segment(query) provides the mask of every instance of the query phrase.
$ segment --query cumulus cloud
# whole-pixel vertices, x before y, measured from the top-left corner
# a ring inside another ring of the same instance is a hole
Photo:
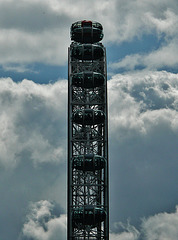
[[[34,73],[38,73],[38,71],[33,70],[29,68],[24,64],[4,64],[3,66],[2,64],[2,69],[5,71],[11,71],[19,73],[29,72]]]
[[[169,239],[172,240],[176,240],[178,237],[178,231],[177,227],[178,223],[178,205],[176,208],[176,211],[172,213],[165,213],[167,212],[157,214],[157,215],[152,216],[147,219],[143,220],[143,222],[142,226],[144,235],[146,240],[155,240],[153,239],[161,240],[165,239],[165,240]]]
[[[110,233],[110,240],[138,240],[140,236],[140,233],[134,226],[130,225],[129,221],[125,226],[123,223],[119,222],[120,223],[115,223],[115,228],[119,229],[119,233]]]
[[[167,38],[169,37],[173,37],[173,36],[177,35],[176,29],[177,27],[178,21],[177,23],[178,17],[175,11],[174,10],[174,9],[167,8],[162,14],[162,16],[157,16],[151,12],[148,12],[145,14],[152,25],[156,28],[157,32],[161,34],[165,33]]]
[[[109,93],[111,93],[109,100],[111,114],[110,112],[111,132],[115,125],[122,128],[124,126],[131,129],[138,128],[137,130],[143,134],[147,132],[148,122],[152,121],[154,125],[155,117],[161,115],[164,119],[171,115],[175,117],[170,118],[171,123],[170,125],[175,131],[178,127],[176,121],[177,117],[178,103],[178,97],[177,84],[178,76],[177,74],[169,73],[164,71],[160,72],[150,72],[145,71],[141,72],[137,72],[123,75],[121,74],[115,75],[109,82]],[[118,105],[114,104],[117,102],[121,103]],[[148,117],[148,121],[145,121],[146,117]]]
[[[70,40],[68,35],[69,29],[69,25],[71,21],[69,16],[65,13],[65,9],[61,6],[61,8],[56,12],[53,6],[54,1],[44,1],[20,1],[16,2],[6,1],[1,1],[0,6],[0,32],[1,30],[0,45],[1,53],[3,53],[4,58],[0,58],[0,62],[3,64],[12,62],[23,63],[40,62],[54,64],[64,64],[66,60],[67,50],[68,45]]]
[[[159,12],[149,11],[144,13],[144,18],[145,24],[146,29],[150,29],[151,32],[156,31],[158,39],[162,37],[164,40],[157,50],[154,49],[147,53],[135,54],[125,56],[124,58],[117,62],[110,64],[111,68],[118,69],[123,68],[127,70],[133,70],[138,67],[142,67],[154,70],[166,67],[178,68],[178,58],[176,52],[177,47],[178,49],[178,43],[177,39],[178,35],[176,30],[178,26],[178,15],[174,12],[174,8],[173,10],[168,8],[163,11],[162,16],[159,16]]]
[[[0,146],[1,152],[0,163],[4,166],[14,166],[23,159],[25,153],[35,164],[46,162],[63,162],[65,158],[66,140],[66,128],[61,128],[61,125],[65,125],[66,119],[66,104],[67,106],[66,96],[67,86],[65,81],[58,82],[53,85],[38,85],[31,81],[27,80],[17,83],[13,82],[10,78],[6,79],[0,79],[1,84],[0,95],[0,106],[1,112],[0,125],[1,131]]]
[[[178,127],[178,117],[177,113],[178,107],[178,75],[162,71],[143,71],[134,73],[114,75],[108,82],[109,118],[110,188],[110,203],[111,239],[136,240],[145,233],[145,240],[153,240],[148,238],[152,228],[153,237],[158,231],[149,224],[149,218],[154,222],[156,218],[168,224],[162,216],[171,217],[177,216],[177,212],[173,214],[174,208],[177,203],[177,177],[178,167],[177,163]],[[1,86],[0,91],[0,149],[1,153],[0,162],[0,186],[1,204],[0,208],[1,216],[0,220],[1,236],[6,240],[17,238],[23,226],[23,238],[38,240],[42,236],[47,240],[55,240],[53,233],[65,233],[64,216],[59,214],[65,213],[66,203],[66,131],[67,81],[63,80],[52,84],[40,85],[28,80],[16,83],[11,79],[0,79]],[[29,201],[33,202],[24,225],[23,221]],[[54,200],[60,206],[58,212],[53,211],[55,204],[49,201],[41,201],[41,199]],[[114,222],[122,222],[125,228],[117,230],[114,226]],[[160,240],[165,235],[164,231],[160,231]],[[130,218],[130,225],[124,225]],[[177,235],[173,225],[173,233]],[[144,216],[146,220],[141,221]]]
[[[178,75],[165,72],[150,72],[145,71],[136,73],[114,76],[109,82],[108,86],[109,90],[109,108],[110,160],[110,168],[111,174],[110,178],[111,188],[111,207],[111,222],[116,221],[117,217],[122,221],[127,221],[128,215],[137,226],[139,223],[139,217],[143,216],[147,216],[163,209],[171,210],[177,204],[177,185],[176,187],[178,164],[177,166],[178,122],[177,104],[178,98],[178,93],[177,89]]]
[[[29,240],[27,239],[34,240],[55,240],[58,238],[62,239],[66,239],[66,215],[63,214],[61,215],[56,211],[54,203],[52,203],[46,200],[41,200],[41,201],[33,203],[31,203],[29,207],[30,211],[26,218],[26,222],[24,223],[20,239],[23,240]]]
[[[139,231],[133,226],[132,227],[129,223],[125,226],[121,223],[116,223],[116,226],[122,228],[122,231],[120,228],[120,233],[111,233],[110,235],[110,239],[113,240],[164,240],[162,239],[169,240],[176,240],[178,236],[178,231],[177,227],[178,221],[178,207],[176,207],[176,211],[171,213],[163,212],[165,213],[159,213],[142,220],[142,222],[141,227]]]
[[[66,221],[67,219],[65,214],[59,214],[56,206],[54,202],[50,202],[46,200],[42,200],[37,202],[31,203],[29,206],[29,213],[28,213],[19,238],[21,240],[55,240],[60,237],[60,239],[66,239],[66,234],[67,226]],[[165,213],[159,213],[142,220],[141,228],[142,229],[138,230],[128,222],[126,225],[119,223],[115,223],[115,228],[119,228],[119,233],[110,233],[110,240],[140,240],[138,239],[146,240],[160,240],[164,239],[168,240],[176,240],[178,236],[177,223],[178,225],[178,209],[176,206],[176,211],[171,213],[163,212]]]
[[[61,214],[66,207],[66,161],[67,157],[66,152],[66,143],[67,127],[66,123],[67,89],[67,80],[62,80],[54,84],[42,85],[37,84],[27,79],[17,83],[10,78],[2,79],[1,77],[0,82],[0,149],[1,154],[0,159],[0,188],[1,202],[0,209],[1,215],[0,220],[1,238],[5,240],[16,239],[19,233],[24,216],[26,207],[30,201],[39,201],[42,197],[54,200],[61,206]]]
[[[99,21],[103,24],[105,36],[104,42],[109,44],[112,43],[119,44],[126,41],[131,41],[135,38],[139,39],[143,36],[149,34],[154,34],[158,37],[164,33],[165,39],[169,39],[166,45],[170,54],[173,50],[172,45],[178,46],[174,41],[176,38],[175,34],[177,27],[177,7],[176,0],[154,1],[136,1],[122,0],[102,1],[104,0],[85,2],[87,1],[76,0],[74,5],[71,1],[65,1],[53,0],[49,1],[45,0],[43,2],[37,1],[21,0],[17,2],[11,1],[1,0],[0,7],[0,29],[1,33],[0,40],[0,49],[1,53],[0,60],[1,64],[38,62],[61,65],[66,63],[67,57],[67,48],[70,43],[69,31],[71,23],[81,19],[91,19]],[[170,38],[172,42],[169,44]]]
[[[138,68],[139,67],[145,68],[150,70],[154,70],[163,68],[167,67],[176,69],[178,66],[178,58],[176,52],[177,46],[178,48],[178,43],[176,39],[173,39],[173,40],[162,46],[156,50],[149,52],[151,53],[145,54],[146,53],[140,54],[134,54],[125,56],[125,57],[118,62],[114,63],[110,63],[111,70],[112,69],[123,69],[128,71],[129,70],[134,70]]]

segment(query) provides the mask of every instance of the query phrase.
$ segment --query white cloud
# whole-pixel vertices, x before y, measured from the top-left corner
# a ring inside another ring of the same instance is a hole
[[[65,127],[61,128],[61,124],[64,126],[66,119],[67,89],[66,81],[61,81],[54,84],[42,85],[35,84],[34,82],[27,80],[17,83],[13,82],[10,78],[6,79],[0,79],[1,86],[0,93],[0,108],[1,112],[0,123],[1,132],[0,143],[0,148],[1,152],[0,163],[5,166],[10,167],[16,166],[16,164],[22,160],[24,156],[28,157],[36,164],[46,162],[52,162],[56,163],[63,162],[66,155],[65,151],[66,147],[65,145],[66,134]]]
[[[0,64],[15,63],[22,63],[41,62],[49,64],[57,64],[61,65],[66,63],[67,57],[67,48],[70,43],[70,26],[72,22],[82,19],[91,19],[99,21],[103,24],[105,36],[104,43],[121,43],[125,41],[132,41],[135,37],[139,38],[146,34],[152,34],[156,31],[158,37],[165,33],[165,39],[172,38],[176,39],[175,33],[177,28],[177,17],[176,13],[177,7],[176,0],[152,1],[145,1],[113,0],[108,2],[107,0],[92,1],[88,2],[79,0],[75,1],[75,4],[70,1],[53,0],[49,1],[45,0],[43,2],[37,1],[21,0],[17,2],[11,1],[1,0],[0,7],[0,49],[1,53],[0,60]],[[170,48],[170,55],[172,49],[168,42],[167,47]]]
[[[138,239],[147,240],[177,240],[178,236],[178,231],[177,227],[178,223],[178,207],[176,207],[176,211],[171,213],[163,212],[165,213],[159,213],[142,220],[141,228],[140,231],[139,231],[129,224],[127,226],[123,226],[123,224],[119,222],[118,226],[120,226],[126,231],[120,231],[120,233],[111,233],[110,235],[110,239],[113,240],[140,240]]]
[[[162,71],[162,72],[141,71],[133,73],[116,75],[108,82],[109,102],[109,135],[110,171],[112,174],[110,175],[111,209],[111,222],[117,221],[118,215],[121,222],[125,221],[129,216],[133,223],[138,224],[138,218],[142,216],[147,216],[153,213],[157,209],[166,209],[171,210],[177,203],[177,189],[176,182],[178,181],[177,176],[178,167],[177,163],[178,125],[178,89],[177,85],[178,81],[178,75]]]
[[[11,71],[19,73],[27,72],[38,73],[38,72],[31,69],[26,66],[24,65],[26,64],[4,64],[2,67],[4,71]]]
[[[116,75],[110,80],[108,85],[110,109],[110,124],[111,126],[110,131],[115,131],[116,124],[121,129],[125,128],[134,129],[144,134],[150,129],[149,124],[153,125],[156,124],[158,119],[168,121],[171,127],[176,130],[178,126],[176,123],[178,106],[178,94],[177,87],[178,75],[166,72],[151,72],[143,71],[123,75],[121,74]],[[117,101],[120,105],[115,105]]]
[[[130,225],[129,221],[126,226],[120,222],[121,223],[115,223],[115,228],[120,228],[120,229],[119,233],[110,233],[110,240],[139,240],[140,234],[140,233],[134,226]]]
[[[30,212],[27,216],[27,219],[24,225],[22,230],[21,239],[26,239],[41,240],[55,240],[60,237],[60,239],[66,239],[66,215],[63,214],[59,216],[56,216],[54,210],[55,205],[46,200],[41,200],[41,201],[34,203],[33,202],[30,206]]]
[[[170,9],[169,7],[163,11],[161,16],[159,11],[155,12],[148,8],[148,12],[144,11],[143,21],[139,23],[144,25],[142,27],[151,32],[156,31],[158,39],[163,37],[165,41],[160,45],[158,49],[154,49],[148,53],[134,54],[126,56],[118,62],[112,63],[110,64],[111,68],[115,69],[120,68],[124,68],[127,70],[133,70],[137,67],[145,67],[153,70],[165,67],[169,67],[178,68],[178,58],[176,52],[177,47],[178,49],[178,42],[177,40],[178,36],[177,32],[178,24],[178,16],[173,9]],[[145,30],[142,30],[143,35]]]
[[[1,1],[0,6],[0,29],[1,33],[0,42],[1,55],[0,59],[0,63],[4,64],[13,62],[18,63],[23,63],[40,62],[54,64],[64,64],[66,60],[67,56],[67,48],[70,42],[69,35],[69,26],[68,26],[71,21],[69,15],[68,17],[65,10],[61,4],[61,8],[56,11],[53,7],[52,1],[42,1],[23,1],[19,1],[14,3],[14,2]]]
[[[66,223],[67,219],[65,214],[59,215],[55,213],[55,204],[45,200],[41,200],[41,201],[30,204],[29,211],[28,215],[26,216],[26,220],[23,227],[20,239],[46,240],[56,240],[56,238],[60,236],[60,239],[66,239],[66,235],[67,225]],[[142,220],[141,228],[139,231],[133,226],[128,223],[125,225],[121,223],[115,223],[116,228],[120,228],[119,233],[110,233],[110,240],[139,240],[141,236],[142,240],[177,240],[178,234],[177,226],[178,222],[178,209],[176,206],[176,211],[171,213],[159,213]]]
[[[178,223],[178,207],[177,205],[176,210],[174,213],[165,213],[167,212],[157,214],[157,215],[152,216],[147,219],[143,220],[142,228],[143,228],[144,235],[146,240],[177,240],[178,236],[178,227],[177,229]]]
[[[138,239],[137,235],[136,237],[134,233],[130,232],[123,232],[119,234],[117,234],[111,233],[110,236],[110,240],[138,240]]]
[[[178,43],[176,39],[174,39],[165,45],[147,54],[138,54],[128,55],[122,59],[118,62],[114,63],[110,63],[110,68],[115,69],[123,68],[127,70],[133,70],[137,67],[141,66],[148,69],[153,70],[154,70],[166,67],[175,68],[175,70],[178,66],[178,57],[176,53],[176,51],[178,47]]]
[[[37,33],[33,34],[29,33],[24,33],[23,31],[17,30],[11,29],[13,30],[2,30],[0,40],[0,49],[2,54],[0,60],[0,64],[5,64],[13,62],[22,63],[41,62],[51,64],[56,64],[63,65],[67,58],[67,49],[69,45],[69,41],[66,41],[68,38],[66,29],[61,29],[60,32],[54,29],[55,30],[46,31],[42,33]]]
[[[174,9],[171,9],[171,11],[168,7],[168,9],[164,11],[162,16],[161,18],[154,16],[152,12],[149,12],[145,13],[146,16],[150,22],[150,24],[152,24],[160,34],[165,33],[167,37],[173,36],[178,34],[176,30],[178,25],[178,17],[174,11]]]
[[[143,228],[146,233],[151,233],[151,229],[148,217],[156,214],[154,220],[159,212],[172,212],[177,202],[177,170],[178,116],[177,112],[178,108],[178,75],[162,71],[158,72],[142,71],[126,74],[119,74],[114,76],[108,81],[109,109],[109,121],[110,185],[110,207],[111,235],[112,239],[134,240],[144,232],[137,232],[140,226],[139,219],[145,217],[148,221],[144,221]],[[37,202],[41,199],[53,199],[65,209],[66,205],[66,171],[65,167],[66,161],[66,149],[67,81],[63,80],[54,84],[40,85],[28,80],[16,83],[11,79],[0,79],[0,150],[1,154],[0,159],[1,169],[0,179],[1,211],[0,225],[4,239],[11,233],[11,238],[16,236],[24,214],[23,209],[25,209],[29,201]],[[45,201],[38,204],[32,205],[31,209],[35,209],[29,216],[23,228],[24,234],[29,237],[40,240],[43,236],[45,240],[55,240],[55,233],[65,232],[64,215],[52,214],[53,204]],[[130,224],[136,227],[124,229],[116,234],[112,228],[114,222],[126,222],[130,217]],[[177,216],[177,214],[162,214],[158,216]],[[169,227],[168,223],[160,217],[165,224]],[[154,235],[158,230],[152,229]],[[164,230],[159,235],[163,237]],[[10,216],[15,215],[15,220]]]

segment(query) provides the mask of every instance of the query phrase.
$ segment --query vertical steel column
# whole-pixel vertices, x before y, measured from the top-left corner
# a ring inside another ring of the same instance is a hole
[[[103,37],[101,24],[89,21],[80,21],[73,24],[71,29],[72,33],[71,37],[73,41],[68,50],[68,236],[67,240],[80,240],[84,239],[97,240],[109,240],[109,205],[108,172],[108,124],[107,101],[107,83],[106,60],[106,51],[103,45],[99,42]]]

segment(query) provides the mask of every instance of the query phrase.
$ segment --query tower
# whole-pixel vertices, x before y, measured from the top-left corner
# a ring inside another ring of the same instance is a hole
[[[73,23],[71,27],[71,38],[72,42],[68,50],[68,236],[67,240],[82,240],[86,239],[93,240],[109,240],[109,222],[108,165],[108,126],[107,103],[107,84],[106,61],[106,51],[104,46],[100,42],[103,37],[103,29],[101,24],[97,22],[84,20]]]

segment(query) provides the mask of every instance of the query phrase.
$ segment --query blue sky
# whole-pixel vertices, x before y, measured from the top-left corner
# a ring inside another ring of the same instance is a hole
[[[176,0],[139,0],[135,1],[125,0],[106,0],[90,1],[76,0],[75,4],[70,0],[18,0],[0,0],[0,136],[0,194],[1,198],[0,211],[0,240],[66,240],[67,148],[67,50],[70,43],[70,27],[73,22],[83,19],[95,20],[103,24],[104,36],[103,42],[107,52],[108,75],[109,135],[110,186],[110,240],[178,240],[178,193],[177,189],[178,155],[178,61],[177,53],[178,45],[178,6]]]

